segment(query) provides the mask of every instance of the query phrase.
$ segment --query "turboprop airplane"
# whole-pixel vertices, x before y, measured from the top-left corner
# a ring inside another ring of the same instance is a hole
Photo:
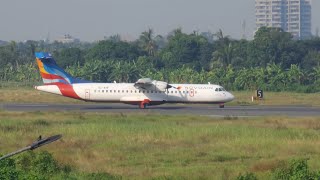
[[[168,103],[192,103],[215,104],[219,104],[219,108],[224,108],[224,103],[232,101],[234,97],[231,93],[226,91],[222,86],[211,84],[169,84],[166,82],[153,80],[149,78],[143,78],[134,83],[95,83],[74,78],[57,65],[50,53],[40,52],[35,53],[36,59],[44,85],[39,86],[35,86],[35,89],[46,92],[86,101],[116,103],[121,103],[137,105],[142,109],[149,107],[147,106],[158,105]]]

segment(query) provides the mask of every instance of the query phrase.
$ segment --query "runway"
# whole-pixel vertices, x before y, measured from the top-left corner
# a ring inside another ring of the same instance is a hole
[[[0,104],[0,109],[11,111],[21,111],[25,112],[40,111],[72,111],[95,112],[118,113],[147,113],[169,115],[200,115],[216,117],[224,117],[228,116],[233,117],[241,117],[264,116],[273,116],[277,115],[286,116],[320,116],[320,107],[302,106],[230,106],[226,105],[226,107],[222,109],[215,105],[190,105],[179,104],[175,105],[169,104],[157,106],[148,107],[148,109],[140,109],[136,106],[127,105],[123,104]]]

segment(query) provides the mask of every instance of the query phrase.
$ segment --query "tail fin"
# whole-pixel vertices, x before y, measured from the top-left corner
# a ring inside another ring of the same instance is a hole
[[[52,57],[50,53],[41,52],[37,52],[36,54],[35,52],[36,59],[40,72],[40,74],[43,80],[44,84],[54,84],[58,83],[69,84],[73,84],[75,80],[72,76],[67,73],[61,68],[57,65],[55,61]]]

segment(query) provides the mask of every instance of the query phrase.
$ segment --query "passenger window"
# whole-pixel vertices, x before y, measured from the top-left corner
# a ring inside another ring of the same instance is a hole
[[[146,92],[149,93],[149,91]]]
[[[104,93],[104,90],[102,90],[102,93]]]
[[[150,92],[153,93],[153,91]]]
[[[145,93],[144,89],[143,92],[144,93]]]
[[[116,90],[113,91],[116,93]]]

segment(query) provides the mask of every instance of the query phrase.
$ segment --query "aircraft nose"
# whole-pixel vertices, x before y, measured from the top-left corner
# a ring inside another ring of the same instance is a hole
[[[229,93],[228,98],[229,101],[235,100],[233,99],[235,98],[233,94]]]

